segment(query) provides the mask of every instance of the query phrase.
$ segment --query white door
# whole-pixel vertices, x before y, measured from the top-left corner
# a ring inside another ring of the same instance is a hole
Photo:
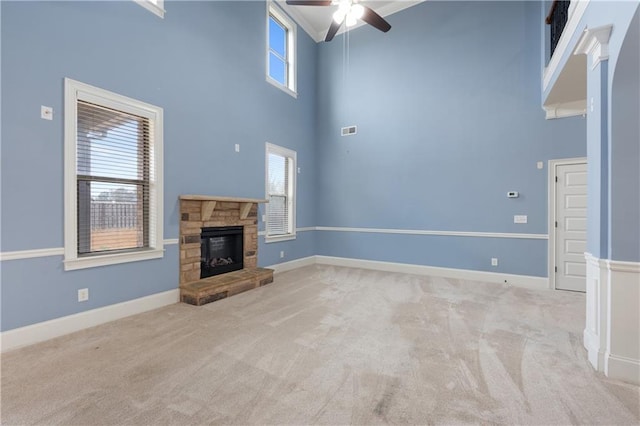
[[[584,254],[586,250],[587,202],[587,167],[586,162],[555,165],[556,176],[555,223],[555,289],[586,292],[586,263]]]

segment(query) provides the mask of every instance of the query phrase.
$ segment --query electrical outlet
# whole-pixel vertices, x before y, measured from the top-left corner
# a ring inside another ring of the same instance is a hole
[[[88,288],[83,288],[85,289],[78,289],[78,302],[83,302],[88,300],[89,298],[89,292]]]
[[[491,265],[494,266],[498,266],[498,258],[491,258]]]
[[[280,253],[280,258],[284,258],[285,253],[286,252],[282,251]]]
[[[262,215],[262,222],[266,222],[266,215]]]

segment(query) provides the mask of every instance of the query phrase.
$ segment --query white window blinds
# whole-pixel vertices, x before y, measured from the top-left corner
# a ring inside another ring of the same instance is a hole
[[[268,153],[268,199],[269,203],[268,208],[267,234],[272,236],[283,235],[291,233],[289,217],[289,179],[290,159],[284,156],[273,153]]]
[[[151,151],[152,127],[148,118],[79,100],[77,106],[77,254],[82,255],[149,248],[151,215],[150,202],[150,184],[153,168]]]

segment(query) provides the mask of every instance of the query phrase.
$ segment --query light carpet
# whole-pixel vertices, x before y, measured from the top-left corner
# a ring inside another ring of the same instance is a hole
[[[640,424],[640,388],[604,377],[589,366],[581,337],[584,326],[585,297],[579,293],[527,290],[505,285],[326,266],[311,266],[277,275],[273,284],[201,307],[177,304],[113,322],[2,355],[1,419],[3,424],[131,425],[252,424],[451,424],[465,423],[536,424]]]

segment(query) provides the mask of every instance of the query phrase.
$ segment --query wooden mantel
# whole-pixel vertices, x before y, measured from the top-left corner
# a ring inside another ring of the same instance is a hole
[[[264,203],[269,202],[265,199],[257,199],[219,196],[193,195],[181,195],[179,200],[196,201],[202,201],[201,210],[201,220],[208,220],[215,209],[217,202],[235,202],[240,203],[240,219],[244,220],[247,218],[253,204]]]

